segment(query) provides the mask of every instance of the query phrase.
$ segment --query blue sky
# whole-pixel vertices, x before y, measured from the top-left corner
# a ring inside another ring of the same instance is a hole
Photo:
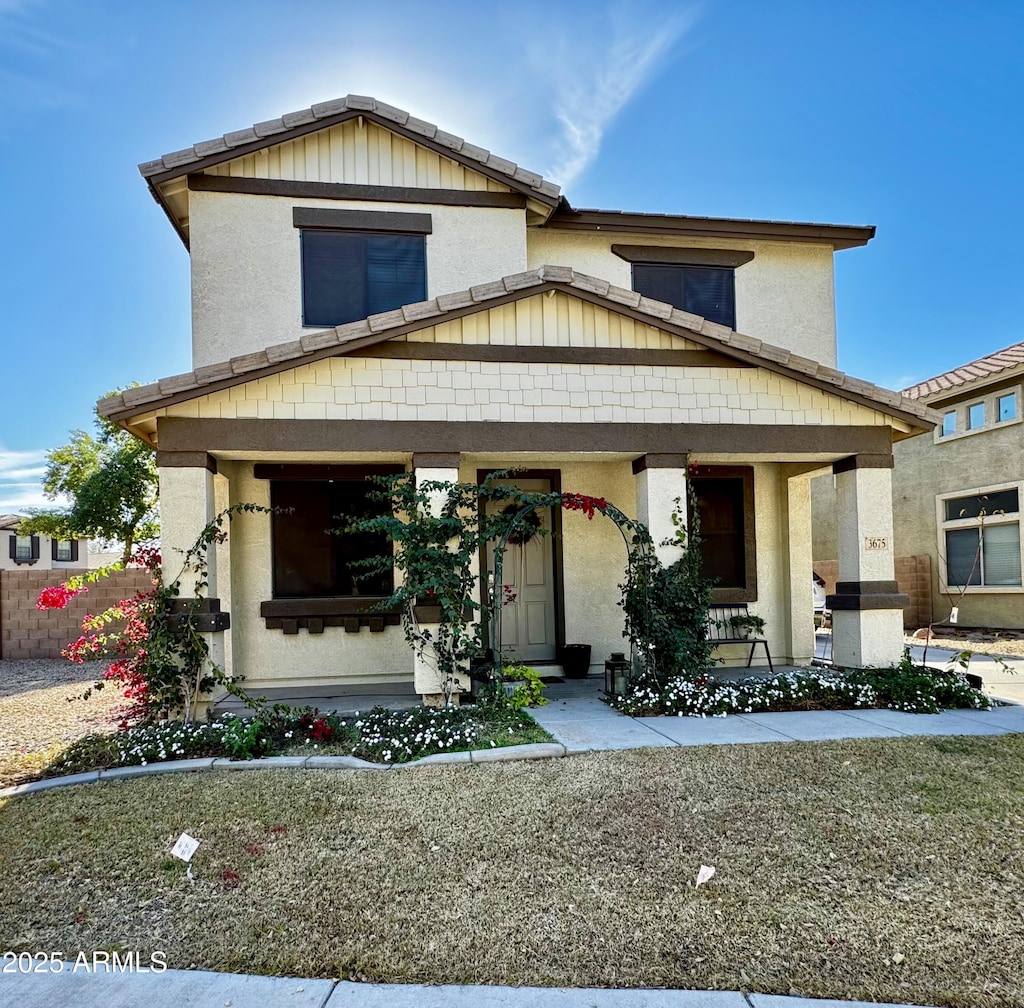
[[[898,388],[1024,338],[1019,307],[1024,209],[1020,188],[1024,110],[1024,5],[1017,0],[845,0],[708,0],[694,4],[631,0],[552,0],[491,5],[478,2],[173,0],[157,5],[120,0],[0,0],[0,213],[5,239],[0,284],[0,375],[0,513],[43,502],[38,487],[45,450],[66,441],[68,429],[91,425],[93,403],[105,390],[189,369],[188,256],[137,174],[137,162],[345,93],[373,94],[559,181],[574,206],[875,225],[879,236],[866,247],[836,255],[840,367],[860,377]]]

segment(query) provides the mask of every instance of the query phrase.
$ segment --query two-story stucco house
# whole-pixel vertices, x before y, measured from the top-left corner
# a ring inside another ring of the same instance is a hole
[[[418,477],[476,482],[486,471],[515,467],[527,485],[601,496],[649,524],[656,542],[669,537],[674,499],[686,500],[688,463],[704,521],[707,563],[721,600],[744,601],[765,619],[772,652],[786,661],[812,656],[810,476],[831,466],[840,486],[842,580],[835,601],[835,658],[852,667],[897,658],[901,645],[901,599],[893,582],[890,477],[893,443],[933,427],[930,408],[836,371],[832,255],[869,242],[874,228],[573,209],[550,181],[373,98],[349,96],[187,148],[140,166],[153,194],[191,253],[194,370],[102,400],[99,411],[158,448],[165,558],[190,544],[209,517],[230,503],[251,502],[284,510],[236,517],[210,575],[211,608],[230,614],[230,627],[212,632],[214,655],[256,688],[414,683],[414,661],[395,619],[364,611],[390,584],[357,582],[351,563],[381,545],[326,533],[333,515],[369,508],[367,475],[413,469]],[[523,583],[507,625],[515,652],[533,663],[554,660],[560,642],[592,644],[595,662],[622,646],[619,593],[626,553],[613,524],[569,513],[548,516],[556,535],[535,540],[517,566]],[[417,692],[438,691],[419,674]]]
[[[1018,343],[903,390],[903,395],[936,409],[942,418],[933,435],[901,443],[895,452],[894,505],[897,539],[901,550],[933,556],[933,618],[939,622],[948,619],[951,606],[957,606],[960,625],[1024,629],[1024,585],[1022,581],[1022,505],[1024,501],[1024,397],[1024,343]]]
[[[0,543],[6,543],[0,546],[0,569],[15,570],[25,568],[45,570],[69,570],[88,566],[88,540],[83,538],[69,541],[57,540],[43,534],[20,535],[18,530],[25,517],[18,514],[0,515]]]

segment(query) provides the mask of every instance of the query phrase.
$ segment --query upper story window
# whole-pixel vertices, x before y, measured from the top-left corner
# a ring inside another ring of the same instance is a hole
[[[33,563],[39,559],[39,537],[33,535],[27,536],[13,535],[9,536],[9,557],[17,563]]]
[[[942,425],[936,429],[935,440],[954,440],[992,430],[1004,425],[1021,423],[1019,403],[1022,388],[1018,386],[1007,391],[1005,387],[982,395],[980,399],[973,401],[968,399],[944,409]]]
[[[632,263],[632,288],[642,295],[671,304],[675,307],[731,328],[736,329],[735,270],[755,256],[751,252],[697,248],[680,248],[656,246],[630,246],[612,245],[612,253]]]
[[[303,312],[303,325],[321,327],[336,326],[424,300],[427,295],[426,272],[426,234],[431,232],[431,215],[306,208],[293,208],[293,224],[300,229]]]
[[[1017,418],[1017,398],[1016,393],[1012,393],[999,396],[997,400],[997,418],[998,422],[1003,422]]]

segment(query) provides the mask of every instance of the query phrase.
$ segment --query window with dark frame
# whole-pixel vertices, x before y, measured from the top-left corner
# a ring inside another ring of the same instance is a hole
[[[17,563],[33,563],[39,559],[39,537],[35,535],[23,536],[12,534],[9,538],[9,558]]]
[[[51,540],[52,544],[52,560],[59,562],[75,562],[78,558],[77,542],[73,541]]]
[[[998,587],[1009,588],[1022,586],[1022,549],[1019,488],[1006,488],[977,495],[946,499],[943,503],[944,526],[941,531],[946,565],[946,584],[952,587]]]
[[[694,498],[689,509],[691,522],[695,504],[700,526],[701,550],[701,569],[704,576],[713,579],[712,601],[724,603],[757,601],[756,547],[754,525],[753,469],[740,466],[701,466],[696,474],[690,473],[689,480]]]
[[[423,234],[375,233],[314,228],[301,230],[303,324],[307,326],[335,326],[362,319],[376,313],[393,310],[426,299],[426,244]]]
[[[709,320],[735,329],[735,269],[715,266],[633,263],[633,289],[644,296],[668,303],[681,310],[700,315]]]
[[[346,518],[374,516],[384,513],[388,505],[371,497],[376,485],[366,478],[319,480],[271,480],[273,551],[273,598],[280,599],[327,597],[386,597],[393,592],[393,572],[370,573],[359,561],[389,554],[392,546],[385,535],[347,534],[332,531],[342,527]]]

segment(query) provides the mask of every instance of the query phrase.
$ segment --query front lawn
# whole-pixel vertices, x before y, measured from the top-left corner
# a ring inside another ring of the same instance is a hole
[[[771,993],[983,1008],[1019,1006],[1024,980],[1019,936],[1024,932],[1024,737],[920,738],[627,751],[536,762],[424,767],[387,773],[315,771],[218,772],[105,783],[12,799],[0,804],[0,860],[6,889],[0,907],[0,947],[18,950],[163,950],[172,966],[393,982],[742,989]],[[203,840],[193,862],[194,884],[167,851],[183,830]],[[701,864],[716,866],[715,878],[697,890],[693,881]]]

